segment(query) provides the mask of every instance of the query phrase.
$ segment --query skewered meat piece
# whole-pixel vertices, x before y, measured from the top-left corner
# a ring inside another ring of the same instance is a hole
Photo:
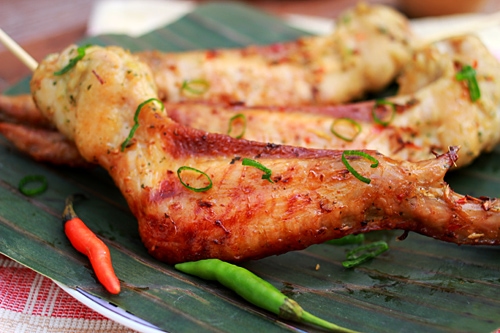
[[[137,55],[152,68],[158,88],[159,97],[163,100],[171,102],[190,100],[202,100],[219,103],[241,103],[247,105],[279,105],[336,104],[348,102],[362,97],[368,92],[380,91],[393,81],[411,57],[416,39],[411,32],[408,21],[403,15],[387,6],[361,4],[340,15],[336,22],[336,30],[329,36],[305,37],[294,41],[265,46],[252,46],[239,49],[215,50],[205,50],[167,54],[156,51],[142,52]]]
[[[160,260],[172,263],[215,257],[228,261],[248,260],[299,249],[349,234],[382,229],[400,229],[414,231],[446,241],[462,244],[498,244],[500,240],[500,203],[496,200],[476,199],[454,193],[443,180],[444,175],[457,159],[457,152],[455,148],[437,158],[417,163],[393,160],[373,151],[365,151],[365,155],[378,160],[378,166],[360,156],[346,156],[349,165],[372,182],[367,184],[357,179],[341,160],[342,151],[309,149],[238,140],[225,135],[209,133],[183,126],[171,120],[155,101],[156,89],[150,68],[120,48],[91,47],[84,58],[67,74],[55,77],[54,72],[66,66],[75,53],[75,47],[70,47],[59,55],[48,56],[35,72],[31,84],[33,96],[39,108],[66,136],[74,141],[85,159],[98,163],[108,171],[126,199],[131,210],[138,220],[140,235],[148,251]],[[138,114],[138,126],[129,144],[121,148],[134,125],[134,110],[147,100]],[[242,158],[249,158],[266,167],[262,170],[254,164],[243,165]],[[181,171],[184,165],[199,171]],[[192,191],[206,186],[207,191]]]
[[[458,168],[470,163],[482,152],[491,150],[500,140],[500,64],[476,37],[467,36],[452,38],[420,50],[414,56],[414,60],[407,65],[400,79],[400,94],[390,100],[396,104],[396,113],[393,121],[385,127],[374,122],[372,112],[374,102],[366,102],[343,106],[262,108],[216,105],[204,103],[166,103],[165,108],[168,115],[178,123],[209,132],[227,134],[232,117],[239,113],[245,116],[246,126],[242,137],[249,140],[315,148],[338,149],[374,149],[391,158],[412,161],[421,161],[446,152],[449,146],[461,146],[461,156],[457,163]],[[19,97],[11,101],[5,96],[0,96],[0,107],[7,116],[22,120],[28,116],[35,119],[42,118],[32,102],[30,111],[25,107],[16,118],[17,104],[29,105]],[[471,101],[467,85],[456,79],[457,72],[466,64],[474,64],[477,78],[482,96],[477,102]],[[20,148],[26,147],[29,137],[10,135],[13,141],[18,141]],[[357,135],[353,122],[335,120],[347,116],[358,123],[360,131]],[[14,126],[2,125],[0,131],[6,135]],[[335,121],[333,129],[344,138],[334,135],[331,128]],[[36,125],[44,123],[35,121]]]

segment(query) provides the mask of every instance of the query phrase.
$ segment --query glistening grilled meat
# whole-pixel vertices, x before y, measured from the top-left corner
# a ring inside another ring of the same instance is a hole
[[[372,113],[373,101],[340,106],[302,107],[251,107],[217,105],[206,103],[165,103],[166,112],[174,120],[184,125],[215,133],[227,133],[232,118],[237,114],[244,114],[246,126],[235,134],[242,133],[244,138],[249,140],[315,148],[338,149],[371,149],[376,150],[391,158],[416,162],[433,157],[435,153],[442,154],[451,146],[461,146],[461,156],[457,163],[458,167],[467,165],[483,152],[490,151],[500,140],[500,64],[476,37],[466,36],[449,39],[422,49],[414,55],[413,61],[408,63],[400,80],[400,92],[398,96],[388,99],[396,105],[394,118],[387,126],[382,126],[374,121]],[[53,148],[43,147],[28,151],[27,146],[37,146],[46,143],[44,136],[40,136],[40,130],[35,131],[29,136],[18,136],[19,126],[0,123],[0,132],[7,136],[20,148],[35,156],[39,161],[44,159],[38,152],[54,152],[45,159],[54,162],[66,161],[62,154],[69,154],[71,143],[61,138]],[[39,111],[27,102],[31,97],[11,99],[0,95],[0,108],[7,118],[15,118],[22,122],[26,119],[34,119],[33,126],[43,125]],[[481,96],[480,100],[472,101],[466,82],[457,80],[456,75],[465,65],[474,65]],[[347,117],[359,124],[359,134],[352,122],[337,119]],[[63,148],[63,143],[69,143],[64,152],[56,153]],[[343,134],[339,138],[332,131],[332,125],[337,134]],[[44,141],[35,142],[37,137]],[[29,128],[22,131],[29,132]]]
[[[165,53],[154,51],[137,53],[140,59],[149,65],[155,74],[159,97],[169,102],[192,100],[266,106],[274,105],[338,104],[361,98],[368,92],[380,91],[393,81],[400,72],[402,68],[411,58],[416,40],[405,17],[390,7],[375,5],[368,5],[363,3],[341,14],[336,21],[336,30],[328,36],[303,37],[297,40],[265,46],[251,46],[239,49],[204,50],[178,53]],[[185,89],[185,83],[193,85],[192,89]]]
[[[349,234],[382,229],[400,229],[414,231],[446,241],[462,244],[498,244],[500,240],[500,204],[497,200],[477,199],[454,193],[443,180],[444,175],[457,159],[455,148],[437,158],[417,163],[393,160],[373,151],[363,152],[378,160],[378,166],[360,156],[347,156],[348,165],[372,182],[367,184],[357,179],[341,160],[342,151],[309,149],[238,140],[225,135],[208,133],[180,125],[169,118],[155,100],[146,103],[139,113],[137,130],[127,146],[121,147],[134,124],[134,111],[141,103],[157,96],[152,74],[148,67],[120,48],[91,47],[84,58],[67,74],[55,77],[54,72],[65,66],[72,57],[74,46],[60,54],[48,57],[35,72],[31,84],[33,96],[39,108],[66,136],[74,141],[84,159],[98,163],[108,171],[125,197],[139,224],[140,235],[149,252],[158,259],[171,263],[214,257],[229,261],[248,260],[299,249]],[[243,165],[243,157],[258,162],[266,168]],[[206,187],[210,178],[212,185],[208,190],[199,192],[191,190]],[[179,172],[184,165],[199,171]]]

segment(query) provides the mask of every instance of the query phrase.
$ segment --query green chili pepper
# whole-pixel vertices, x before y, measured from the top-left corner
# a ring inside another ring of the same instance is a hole
[[[289,298],[279,291],[276,287],[247,270],[241,267],[216,259],[207,259],[205,260],[176,264],[175,268],[185,273],[193,275],[204,279],[217,281],[226,287],[232,290],[249,302],[255,305],[273,313],[285,319],[312,324],[332,331],[339,332],[353,333],[354,331],[334,324],[319,318],[303,310],[301,306],[295,301]]]
[[[347,268],[351,268],[357,266],[366,261],[375,257],[388,250],[388,244],[384,241],[379,241],[373,243],[356,248],[347,253],[347,260],[342,262],[343,266]],[[361,252],[363,254],[357,254]]]
[[[77,48],[77,56],[69,60],[68,64],[60,70],[53,73],[53,74],[57,76],[65,74],[67,72],[75,66],[77,62],[81,60],[85,56],[86,52],[86,49],[92,45],[86,45]]]
[[[351,234],[337,239],[333,239],[326,242],[327,244],[336,245],[361,244],[359,243],[362,243],[365,239],[365,238],[364,234],[356,234],[358,235]]]
[[[140,112],[144,106],[145,105],[153,101],[154,101],[158,102],[161,106],[161,110],[164,110],[164,105],[159,99],[155,98],[151,98],[141,103],[137,108],[134,115],[134,124],[130,131],[128,136],[121,145],[121,151],[123,152],[128,145],[139,125],[139,121],[138,119]]]

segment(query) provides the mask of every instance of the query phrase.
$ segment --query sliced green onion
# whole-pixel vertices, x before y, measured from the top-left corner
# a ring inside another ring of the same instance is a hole
[[[361,244],[365,239],[365,235],[363,234],[356,234],[358,235],[351,234],[337,239],[333,239],[326,242],[327,244],[336,245]]]
[[[481,93],[477,82],[475,69],[471,66],[469,65],[465,65],[461,70],[461,71],[456,74],[455,78],[459,81],[466,80],[469,91],[470,97],[472,101],[473,102],[477,101],[481,96]]]
[[[379,161],[370,155],[362,151],[352,150],[345,150],[342,154],[342,161],[350,173],[351,172],[357,179],[370,185],[371,179],[364,177],[361,175],[350,165],[345,156],[349,156],[354,155],[363,157],[367,159],[372,162],[371,167],[371,168],[375,168],[379,165]]]
[[[21,193],[27,196],[32,196],[40,194],[44,192],[45,192],[48,187],[48,183],[46,179],[43,175],[28,175],[21,179],[18,185],[18,188]],[[40,183],[39,187],[33,188],[28,188],[28,183]]]
[[[243,158],[242,161],[242,165],[246,166],[250,166],[255,167],[264,172],[264,175],[262,175],[261,179],[263,179],[267,180],[272,183],[274,183],[274,181],[270,178],[271,176],[272,171],[260,163],[254,160],[246,158]]]
[[[211,178],[204,172],[194,168],[187,166],[181,166],[177,171],[177,173],[179,180],[183,186],[195,192],[203,192],[207,191],[212,188],[213,184]],[[198,173],[206,177],[208,181],[209,184],[207,186],[203,187],[196,188],[189,185],[182,180],[181,173],[181,172],[185,170],[192,171],[196,173]]]
[[[209,82],[203,79],[195,79],[191,80],[184,80],[182,85],[181,87],[181,91],[186,91],[192,94],[199,95],[203,94],[204,93],[208,90],[210,85]]]
[[[128,136],[121,145],[121,151],[123,152],[124,150],[128,145],[130,141],[134,135],[139,125],[138,119],[140,111],[144,106],[145,105],[153,101],[154,101],[158,102],[161,106],[161,110],[164,110],[164,105],[159,99],[155,98],[151,98],[141,103],[137,108],[134,115],[134,124],[130,131]]]
[[[77,62],[81,60],[85,55],[86,53],[86,49],[92,45],[86,45],[77,48],[77,56],[69,60],[68,64],[60,70],[53,73],[53,74],[57,76],[62,75],[66,73],[75,66]]]
[[[332,124],[330,129],[333,134],[339,138],[346,141],[351,142],[357,137],[362,130],[362,128],[360,124],[354,120],[350,118],[338,118],[340,119],[335,119]],[[348,122],[354,128],[355,132],[353,136],[351,137],[347,137],[339,133],[335,130],[335,125],[336,125],[340,122]]]
[[[341,263],[346,268],[351,268],[359,265],[375,257],[388,250],[388,244],[384,241],[379,241],[373,243],[356,248],[347,253],[346,260]]]
[[[240,113],[239,113],[229,119],[229,125],[227,134],[230,135],[231,135],[233,124],[235,122],[240,119],[243,123],[241,133],[238,135],[234,137],[238,139],[242,138],[245,132],[247,124],[246,116],[244,114]]]
[[[385,127],[389,125],[393,120],[395,116],[396,112],[396,107],[395,103],[392,102],[384,99],[380,99],[376,100],[374,105],[372,109],[372,115],[373,119],[376,123]],[[388,120],[384,121],[385,120],[380,119],[376,113],[376,110],[383,105],[389,105],[391,108],[391,114]]]

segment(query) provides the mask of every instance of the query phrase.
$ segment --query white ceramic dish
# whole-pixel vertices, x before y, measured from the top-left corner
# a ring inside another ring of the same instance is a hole
[[[102,315],[131,329],[144,333],[163,333],[165,332],[152,324],[120,308],[115,305],[96,296],[90,294],[85,291],[78,288],[74,289],[64,285],[56,281],[54,281],[58,286],[71,296],[85,305]]]

